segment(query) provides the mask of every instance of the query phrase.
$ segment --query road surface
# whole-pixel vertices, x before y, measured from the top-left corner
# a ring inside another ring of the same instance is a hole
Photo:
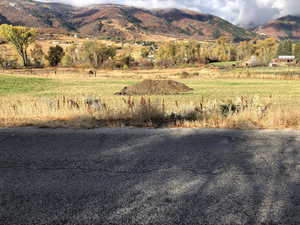
[[[251,131],[184,129],[112,129],[78,130],[21,128],[16,129],[0,129],[0,225],[64,225],[185,225],[209,224],[213,225],[226,224],[269,224],[300,225],[300,132],[292,131]]]

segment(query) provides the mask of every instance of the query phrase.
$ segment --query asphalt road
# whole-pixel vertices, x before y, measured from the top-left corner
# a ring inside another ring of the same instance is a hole
[[[300,132],[211,130],[191,129],[164,129],[160,130],[140,129],[57,130],[28,128],[24,129],[0,129],[0,225],[39,225],[43,224],[56,225],[66,224],[71,225],[150,225],[245,224],[251,225],[260,224],[300,225]]]

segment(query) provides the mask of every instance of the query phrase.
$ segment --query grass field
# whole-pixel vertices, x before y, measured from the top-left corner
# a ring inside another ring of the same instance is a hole
[[[41,93],[49,89],[57,87],[60,84],[50,79],[34,78],[10,76],[1,75],[3,76],[0,76],[0,96],[9,96],[11,97],[17,95],[23,95],[30,94],[37,95],[35,94]]]
[[[267,97],[272,96],[286,104],[294,104],[300,101],[300,80],[278,80],[250,78],[246,79],[228,78],[229,79],[211,78],[199,78],[195,79],[177,79],[182,82],[193,88],[194,92],[179,95],[165,96],[153,96],[153,98],[163,98],[167,100],[175,100],[184,102],[191,101],[200,101],[203,97],[210,100],[232,98],[243,96],[254,96]],[[120,99],[120,97],[112,95],[126,86],[131,85],[141,81],[140,79],[115,79],[111,78],[107,79],[98,78],[78,79],[56,79],[29,77],[25,77],[6,75],[0,75],[0,96],[3,98],[12,98],[28,96],[36,97],[45,96],[53,97],[63,95],[68,97],[89,96],[100,96],[105,99]]]
[[[0,75],[0,126],[13,126],[42,124],[41,120],[48,123],[52,121],[64,121],[73,120],[78,117],[84,118],[84,121],[97,118],[103,120],[132,119],[133,110],[128,101],[134,101],[135,107],[146,105],[140,97],[132,97],[114,96],[115,92],[119,91],[124,87],[142,80],[144,76],[156,78],[158,72],[164,76],[168,73],[173,74],[179,74],[183,69],[176,70],[156,71],[128,71],[118,77],[110,76],[100,76],[93,78],[82,76],[61,75],[53,76],[21,75],[12,75],[7,73]],[[225,103],[237,101],[244,97],[253,103],[251,109],[246,116],[241,113],[223,117],[219,115],[210,121],[207,117],[203,120],[203,115],[194,115],[192,121],[181,122],[179,126],[204,127],[231,127],[236,128],[240,126],[228,122],[236,119],[245,121],[254,120],[253,124],[247,127],[266,128],[298,128],[298,112],[300,104],[300,79],[273,79],[249,78],[245,77],[241,78],[230,77],[226,76],[227,71],[219,71],[217,77],[212,70],[212,76],[207,75],[201,76],[203,71],[199,71],[199,76],[188,79],[181,79],[175,76],[172,78],[181,81],[195,90],[190,93],[167,96],[148,96],[146,101],[151,103],[151,113],[153,113],[152,106],[158,107],[165,114],[179,113],[183,115],[190,113],[199,106],[208,108]],[[83,105],[86,98],[100,99],[106,106],[106,111],[98,115],[92,113]],[[263,118],[254,109],[265,106],[270,103],[272,104],[272,118],[277,120],[264,124],[267,118]],[[67,104],[69,100],[77,102],[81,109],[74,109]],[[269,70],[257,68],[256,72],[267,72],[263,75],[272,74],[275,70]],[[286,114],[291,115],[288,124],[282,120],[283,114],[286,118]],[[53,102],[58,102],[59,108],[52,109]],[[184,69],[192,73],[198,69]],[[276,68],[276,72],[284,70]],[[231,73],[237,73],[236,69]],[[104,70],[102,74],[108,74]],[[224,78],[220,77],[223,72]]]

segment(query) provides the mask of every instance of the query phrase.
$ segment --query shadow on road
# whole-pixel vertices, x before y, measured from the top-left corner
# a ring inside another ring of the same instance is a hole
[[[292,224],[300,224],[300,203],[299,136],[292,134],[269,132],[229,131],[221,130],[209,131],[185,129],[180,130],[108,130],[93,131],[53,131],[49,130],[17,131],[11,137],[11,131],[0,132],[0,224],[113,224],[117,225],[128,224],[178,224],[182,225],[201,224]]]

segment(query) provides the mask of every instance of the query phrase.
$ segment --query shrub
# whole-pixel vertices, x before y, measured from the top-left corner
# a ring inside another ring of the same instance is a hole
[[[156,103],[158,104],[151,103],[150,97],[147,101],[146,99],[142,97],[140,101],[140,103],[135,109],[133,113],[133,119],[144,123],[151,123],[158,124],[163,123],[166,118],[165,112],[164,111],[160,104]]]
[[[241,110],[241,105],[237,104],[232,101],[230,101],[220,104],[219,108],[221,113],[223,116],[227,116],[231,114],[239,113]]]
[[[180,76],[182,79],[186,79],[191,77],[190,73],[189,73],[185,71],[183,71],[180,75]]]
[[[18,66],[18,61],[17,59],[1,58],[0,56],[0,67],[4,69],[16,69]]]

